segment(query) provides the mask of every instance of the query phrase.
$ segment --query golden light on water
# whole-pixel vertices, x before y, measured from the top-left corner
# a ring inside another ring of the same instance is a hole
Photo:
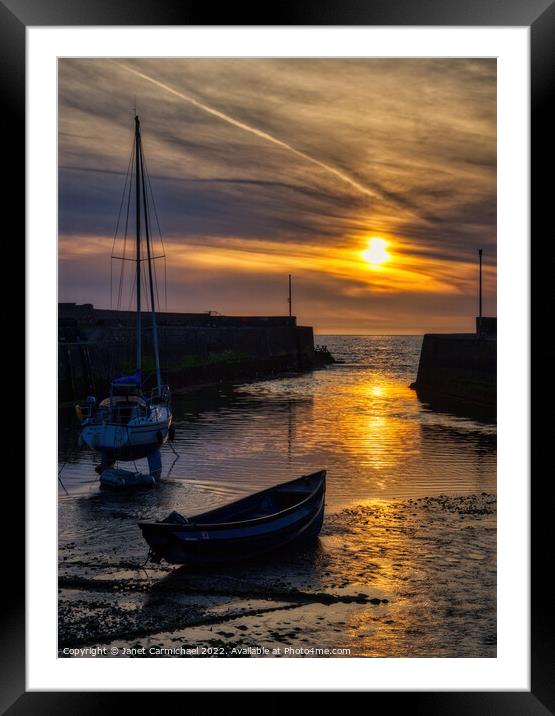
[[[359,475],[362,471],[372,482],[372,489],[378,492],[388,489],[392,471],[402,462],[419,454],[421,441],[421,432],[418,423],[412,417],[418,409],[415,393],[407,386],[388,379],[375,372],[367,378],[357,375],[340,386],[334,383],[333,397],[325,387],[329,381],[322,376],[321,390],[310,405],[310,419],[320,425],[320,433],[313,432],[308,419],[298,420],[296,432],[297,445],[302,444],[304,450],[322,451],[322,434],[326,449],[341,456]],[[399,414],[399,405],[403,406],[403,418]]]
[[[363,258],[371,265],[381,265],[390,259],[390,255],[386,249],[388,242],[381,238],[371,238],[368,243],[368,248],[364,251],[362,253]]]

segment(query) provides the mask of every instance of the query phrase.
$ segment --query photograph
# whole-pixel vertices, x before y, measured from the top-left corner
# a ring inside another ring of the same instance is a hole
[[[493,57],[321,57],[59,57],[57,61],[58,339],[57,657],[64,658],[497,658],[497,59]]]

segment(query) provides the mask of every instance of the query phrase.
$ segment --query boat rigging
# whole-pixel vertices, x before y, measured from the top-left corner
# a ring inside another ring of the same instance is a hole
[[[159,223],[144,159],[139,116],[135,116],[134,141],[114,238],[115,245],[126,196],[125,227],[122,256],[114,255],[113,249],[111,258],[122,260],[118,295],[118,309],[120,308],[126,261],[134,261],[135,327],[135,372],[131,375],[112,378],[109,395],[97,405],[95,397],[89,396],[85,406],[81,407],[82,425],[81,437],[88,446],[101,454],[101,481],[108,481],[116,460],[134,460],[141,457],[148,457],[151,474],[158,476],[162,468],[158,449],[168,438],[172,425],[171,397],[169,386],[163,383],[161,373],[157,316],[157,286],[154,261],[166,255],[154,256],[149,199],[150,194],[158,227]],[[143,346],[143,280],[151,321],[152,350],[154,361],[155,384],[149,397],[144,392],[145,384]],[[135,256],[126,256],[127,237],[133,184],[135,191]]]

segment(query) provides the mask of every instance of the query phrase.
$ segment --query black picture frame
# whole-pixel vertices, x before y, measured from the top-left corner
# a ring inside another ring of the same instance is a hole
[[[533,283],[532,306],[540,306],[549,299],[547,278],[553,250],[547,214],[553,203],[553,181],[545,178],[553,174],[553,114],[548,102],[555,82],[553,51],[555,32],[555,3],[551,0],[386,0],[362,2],[352,0],[312,2],[300,0],[293,6],[276,5],[267,15],[249,5],[230,4],[217,8],[218,25],[346,25],[525,26],[530,28],[531,53],[531,94],[532,234],[535,238],[534,270],[545,275]],[[4,134],[14,151],[6,205],[24,212],[25,98],[25,31],[27,26],[116,25],[213,25],[214,8],[177,0],[0,0],[0,52],[3,60],[0,80]],[[367,694],[373,709],[385,698],[388,706],[415,714],[478,714],[529,715],[555,713],[555,664],[552,633],[549,628],[553,604],[550,569],[553,536],[551,469],[547,468],[540,487],[532,484],[532,539],[531,690],[527,692],[383,692]],[[1,616],[0,685],[0,714],[92,714],[115,707],[130,710],[129,693],[26,692],[25,684],[24,520],[12,521],[4,540],[4,597],[7,601]],[[276,713],[290,707],[283,703],[287,693],[277,693],[268,701],[266,694],[252,694],[247,707],[239,694],[225,694],[225,711],[263,708],[266,713]],[[4,495],[10,505],[24,505],[24,488],[22,478],[4,483]],[[534,421],[533,450],[552,441],[550,420]],[[531,354],[535,375],[549,375],[546,350],[540,347]],[[163,694],[140,694],[142,709],[151,707]],[[535,336],[540,320],[537,316],[531,325]],[[190,707],[189,695],[184,696],[184,708]],[[532,394],[540,388],[534,380]],[[207,711],[216,713],[214,704]],[[535,259],[541,246],[541,258]],[[542,398],[546,388],[542,380]]]

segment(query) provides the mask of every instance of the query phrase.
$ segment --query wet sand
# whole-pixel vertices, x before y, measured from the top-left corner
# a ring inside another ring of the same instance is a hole
[[[400,500],[375,500],[327,514],[319,541],[312,547],[278,552],[260,559],[228,566],[201,570],[167,565],[140,565],[142,559],[123,536],[104,550],[88,549],[86,540],[60,543],[59,584],[59,656],[182,657],[307,657],[352,656],[385,657],[496,657],[496,497],[485,492],[460,496],[440,496]],[[139,534],[133,541],[142,544]]]

